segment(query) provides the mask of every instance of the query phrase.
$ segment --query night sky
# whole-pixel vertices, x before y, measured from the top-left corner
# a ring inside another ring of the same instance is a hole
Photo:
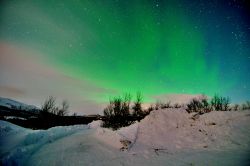
[[[25,0],[15,1],[6,1],[0,2],[0,96],[12,98],[38,105],[49,95],[53,95],[60,99],[68,99],[71,105],[72,110],[78,112],[93,113],[102,111],[101,107],[110,97],[128,92],[134,94],[138,91],[142,91],[146,102],[153,102],[158,97],[171,99],[171,96],[180,96],[180,101],[184,97],[204,94],[211,96],[217,93],[231,98],[233,102],[242,102],[250,98],[250,16],[247,2],[242,0],[229,1],[217,0],[208,1],[204,0],[171,0],[159,1],[113,0],[105,1],[85,0],[81,1],[73,0],[66,1],[56,0],[29,1]]]

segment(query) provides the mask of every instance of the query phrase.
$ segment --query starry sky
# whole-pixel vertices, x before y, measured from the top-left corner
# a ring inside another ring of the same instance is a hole
[[[230,97],[233,102],[241,102],[250,99],[250,36],[249,5],[246,0],[214,0],[210,1],[204,0],[151,0],[111,0],[107,1],[91,0],[70,0],[66,1],[52,0],[35,1],[25,0],[16,0],[8,1],[0,1],[0,96],[9,97],[33,104],[38,105],[49,95],[57,96],[58,100],[66,99],[70,102],[72,111],[86,113],[99,113],[104,104],[108,101],[110,97],[128,92],[134,94],[139,91],[143,93],[145,102],[152,102],[156,99],[169,100],[173,98],[180,101],[199,94],[205,94],[212,97],[215,93]]]

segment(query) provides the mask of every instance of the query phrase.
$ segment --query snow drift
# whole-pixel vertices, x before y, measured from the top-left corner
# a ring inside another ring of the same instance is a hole
[[[55,127],[48,130],[41,130],[35,131],[19,127],[0,120],[0,129],[1,161],[3,165],[193,165],[249,165],[250,135],[250,111],[232,112],[213,112],[202,115],[189,114],[181,109],[154,110],[146,118],[127,127],[122,128],[116,131],[100,127],[102,121],[95,121],[87,125],[81,125],[62,127]]]

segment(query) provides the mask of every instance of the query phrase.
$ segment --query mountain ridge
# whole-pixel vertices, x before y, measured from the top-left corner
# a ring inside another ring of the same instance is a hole
[[[33,105],[26,104],[22,102],[18,101],[17,101],[13,99],[2,97],[0,97],[0,106],[9,108],[10,109],[16,109],[28,111],[34,112],[33,111],[41,110],[39,108]]]

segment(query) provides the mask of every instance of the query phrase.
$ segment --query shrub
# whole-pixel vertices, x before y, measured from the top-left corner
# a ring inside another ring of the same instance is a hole
[[[114,98],[110,100],[109,104],[104,110],[104,117],[102,127],[104,127],[111,128],[115,130],[129,125],[133,123],[137,120],[139,121],[145,117],[147,115],[153,110],[153,107],[149,108],[149,109],[144,111],[142,108],[142,97],[141,93],[138,92],[136,98],[132,107],[133,112],[130,115],[130,108],[131,98],[132,98],[130,94],[125,94],[124,97],[114,97]]]
[[[68,101],[64,100],[63,100],[61,108],[57,107],[56,104],[56,98],[52,96],[49,96],[45,101],[42,106],[41,108],[41,112],[43,112],[43,114],[52,114],[60,116],[64,116],[67,115],[69,107],[69,105]]]
[[[121,127],[124,127],[129,125],[133,123],[132,119],[131,121],[130,112],[129,114],[130,107],[131,95],[129,94],[125,94],[124,98],[118,97],[116,97],[111,100],[110,100],[109,104],[104,110],[104,114],[105,118],[103,123],[102,126],[104,127],[111,128],[115,130]]]
[[[250,101],[246,101],[247,108],[250,109]]]
[[[196,99],[192,99],[190,103],[188,104],[187,105],[186,111],[189,113],[193,112],[197,112],[202,113],[209,112],[211,109],[209,105],[209,101],[208,103],[207,98],[204,98],[200,100]]]
[[[160,107],[162,109],[170,108],[171,106],[170,107],[170,102],[165,103],[159,102],[155,104],[159,107],[158,108]]]
[[[217,95],[216,95],[212,98],[211,103],[211,105],[214,110],[217,111],[229,111],[229,107],[230,101],[229,97],[221,97]]]
[[[247,110],[250,109],[250,101],[247,101],[241,105],[241,109],[243,110]]]
[[[192,99],[190,103],[188,104],[187,105],[186,111],[190,113],[191,112],[195,112],[204,113],[209,112],[213,110],[218,111],[230,111],[231,109],[229,108],[230,100],[228,97],[221,97],[217,95],[215,95],[211,100],[211,102],[208,101],[206,97],[204,97],[200,100],[196,99]]]
[[[155,106],[155,110],[156,110],[160,109],[161,105],[161,102],[160,101],[156,101]]]
[[[166,108],[171,108],[171,102],[170,101],[165,104]]]
[[[56,105],[55,107],[56,102],[54,101],[56,101],[55,97],[51,96],[49,96],[45,101],[42,106],[41,108],[42,112],[55,113],[57,109]]]
[[[247,106],[244,102],[241,106],[242,111],[243,110],[246,110],[247,108]]]
[[[140,92],[138,92],[136,96],[136,99],[132,108],[133,110],[133,115],[137,117],[143,117],[144,115],[144,113],[142,109],[142,96]]]
[[[127,92],[124,96],[121,107],[121,114],[124,116],[128,116],[130,113],[130,104],[132,96],[128,93]]]
[[[154,110],[154,109],[153,105],[150,105],[147,110],[148,114],[149,113]]]
[[[174,106],[174,108],[181,108],[181,105],[177,103],[175,103]]]
[[[63,100],[62,104],[62,108],[61,109],[57,109],[59,110],[55,113],[60,116],[64,116],[68,114],[69,104],[67,100]]]
[[[239,108],[239,104],[235,104],[232,109],[232,110],[237,111],[238,111],[240,107]]]

